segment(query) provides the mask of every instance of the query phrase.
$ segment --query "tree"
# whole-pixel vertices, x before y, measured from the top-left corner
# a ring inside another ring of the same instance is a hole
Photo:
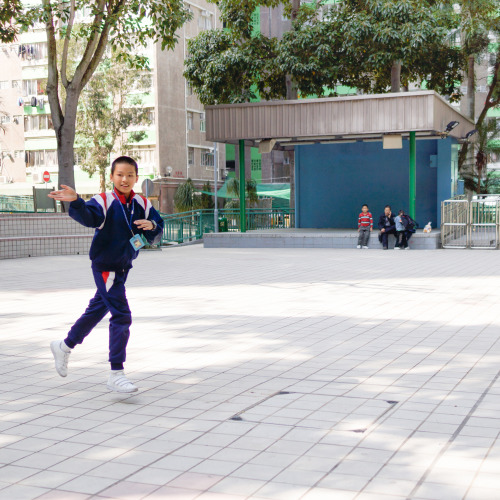
[[[500,12],[496,0],[462,0],[459,5],[458,21],[461,37],[462,52],[467,61],[466,73],[467,85],[467,113],[469,118],[475,121],[475,127],[480,131],[484,128],[488,113],[491,109],[500,106],[500,43],[492,44],[489,39],[490,34],[495,35],[497,40],[500,36]],[[487,95],[482,108],[476,120],[475,103],[476,84],[475,73],[475,62],[478,57],[490,51],[490,65],[492,69]],[[470,165],[466,165],[471,145],[466,141],[460,150],[458,163],[459,167],[459,172],[465,180],[466,187],[474,191],[474,172]]]
[[[259,95],[264,99],[290,98],[290,79],[301,95],[324,95],[325,87],[333,90],[336,85],[347,85],[368,92],[399,91],[400,80],[406,88],[412,83],[425,80],[427,87],[458,98],[455,86],[463,66],[461,51],[449,43],[449,31],[453,25],[454,13],[450,6],[445,9],[433,0],[344,0],[336,9],[330,9],[326,15],[319,16],[320,2],[295,7],[295,2],[284,2],[293,21],[291,30],[284,34],[282,40],[258,35],[252,37],[248,28],[244,29],[249,13],[243,8],[239,15],[228,7],[241,4],[235,0],[227,0],[221,6],[223,18],[230,29],[204,32],[190,42],[185,75],[204,104],[244,102]],[[252,8],[268,3],[253,1]]]
[[[499,193],[498,186],[498,175],[487,171],[487,164],[490,162],[493,155],[496,157],[500,156],[500,124],[494,119],[488,119],[478,128],[478,138],[474,146],[476,152],[474,160],[475,166],[475,171],[466,171],[463,176],[465,187],[468,191],[479,194],[484,193]]]
[[[225,204],[225,208],[235,209],[239,208],[240,204],[239,193],[239,185],[240,179],[233,178],[228,181],[227,186],[227,193],[236,197]],[[249,206],[254,205],[254,206],[258,203],[257,185],[255,181],[251,179],[245,181],[245,190],[246,192],[245,199],[248,205]]]
[[[216,206],[211,195],[206,193],[211,193],[211,187],[208,181],[203,184],[201,195],[194,195],[193,200],[193,208],[200,209],[212,209]]]
[[[150,124],[147,108],[143,108],[143,96],[133,91],[150,88],[151,76],[146,72],[136,69],[130,69],[125,61],[106,57],[100,65],[92,78],[81,94],[77,116],[76,151],[82,160],[82,169],[92,175],[98,172],[101,192],[106,190],[106,170],[109,166],[111,153],[117,150],[124,154],[130,150],[130,143],[142,140],[147,133],[143,131],[127,132],[128,127],[133,126]]]
[[[185,182],[179,185],[175,193],[174,198],[174,204],[176,212],[180,213],[190,211],[193,209],[193,198],[195,190],[194,184],[191,178],[188,178]]]
[[[47,93],[56,136],[59,168],[59,183],[74,186],[74,146],[76,119],[79,99],[82,91],[97,69],[107,49],[120,50],[119,57],[127,61],[132,67],[147,68],[147,58],[139,53],[138,48],[146,46],[148,40],[160,43],[162,50],[173,48],[177,40],[176,32],[190,16],[182,0],[62,0],[43,0],[40,6],[24,7],[20,0],[9,0],[0,11],[0,41],[13,41],[18,32],[37,22],[44,23],[48,45],[48,74]],[[68,66],[68,53],[71,40],[78,40],[84,49],[74,71]],[[85,7],[89,17],[82,24],[75,24],[76,14]],[[57,39],[63,39],[61,54],[57,49]]]

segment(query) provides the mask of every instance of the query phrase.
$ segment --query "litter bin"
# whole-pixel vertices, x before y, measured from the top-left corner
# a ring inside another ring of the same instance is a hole
[[[219,217],[218,222],[218,228],[219,232],[228,232],[228,225],[227,218],[223,217]]]

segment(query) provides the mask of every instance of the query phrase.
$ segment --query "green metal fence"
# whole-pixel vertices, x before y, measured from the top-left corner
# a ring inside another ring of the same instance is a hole
[[[214,232],[214,210],[201,209],[182,213],[172,214],[161,214],[164,221],[164,227],[162,243],[166,244],[173,243],[181,243],[201,239],[205,233]],[[277,229],[295,227],[294,214],[294,209],[267,209],[251,208],[247,209],[246,220],[246,226],[248,230],[267,229]],[[218,210],[219,218],[227,218],[228,232],[236,232],[240,230],[240,214],[239,210],[229,209],[222,209]]]
[[[0,212],[34,212],[33,196],[27,195],[23,196],[5,195],[0,195]]]

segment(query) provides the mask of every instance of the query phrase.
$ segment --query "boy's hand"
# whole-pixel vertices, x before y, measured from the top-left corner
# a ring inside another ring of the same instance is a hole
[[[70,202],[74,201],[78,199],[78,195],[74,189],[68,186],[60,184],[63,189],[54,191],[48,194],[50,198],[61,201]]]
[[[374,231],[373,230],[372,226],[371,228],[370,226],[370,232]]]
[[[139,220],[133,221],[135,222],[133,223],[137,225],[139,229],[146,230],[152,230],[154,226],[152,222],[146,219],[143,219]]]

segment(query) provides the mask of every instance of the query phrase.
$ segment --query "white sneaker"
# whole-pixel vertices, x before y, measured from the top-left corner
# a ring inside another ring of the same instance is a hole
[[[394,249],[395,250],[400,250],[400,247],[395,246]]]
[[[121,393],[128,393],[137,392],[138,388],[126,377],[123,370],[112,370],[108,379],[107,388],[113,391]]]
[[[364,249],[368,249],[370,247],[366,246],[361,247]]]
[[[405,250],[410,250],[410,247],[406,247]]]
[[[55,362],[55,367],[58,374],[62,377],[66,377],[68,372],[68,362],[71,349],[64,344],[64,341],[53,341],[50,345],[51,350],[53,354]]]
[[[361,249],[361,245],[357,245],[357,248],[360,249]]]

